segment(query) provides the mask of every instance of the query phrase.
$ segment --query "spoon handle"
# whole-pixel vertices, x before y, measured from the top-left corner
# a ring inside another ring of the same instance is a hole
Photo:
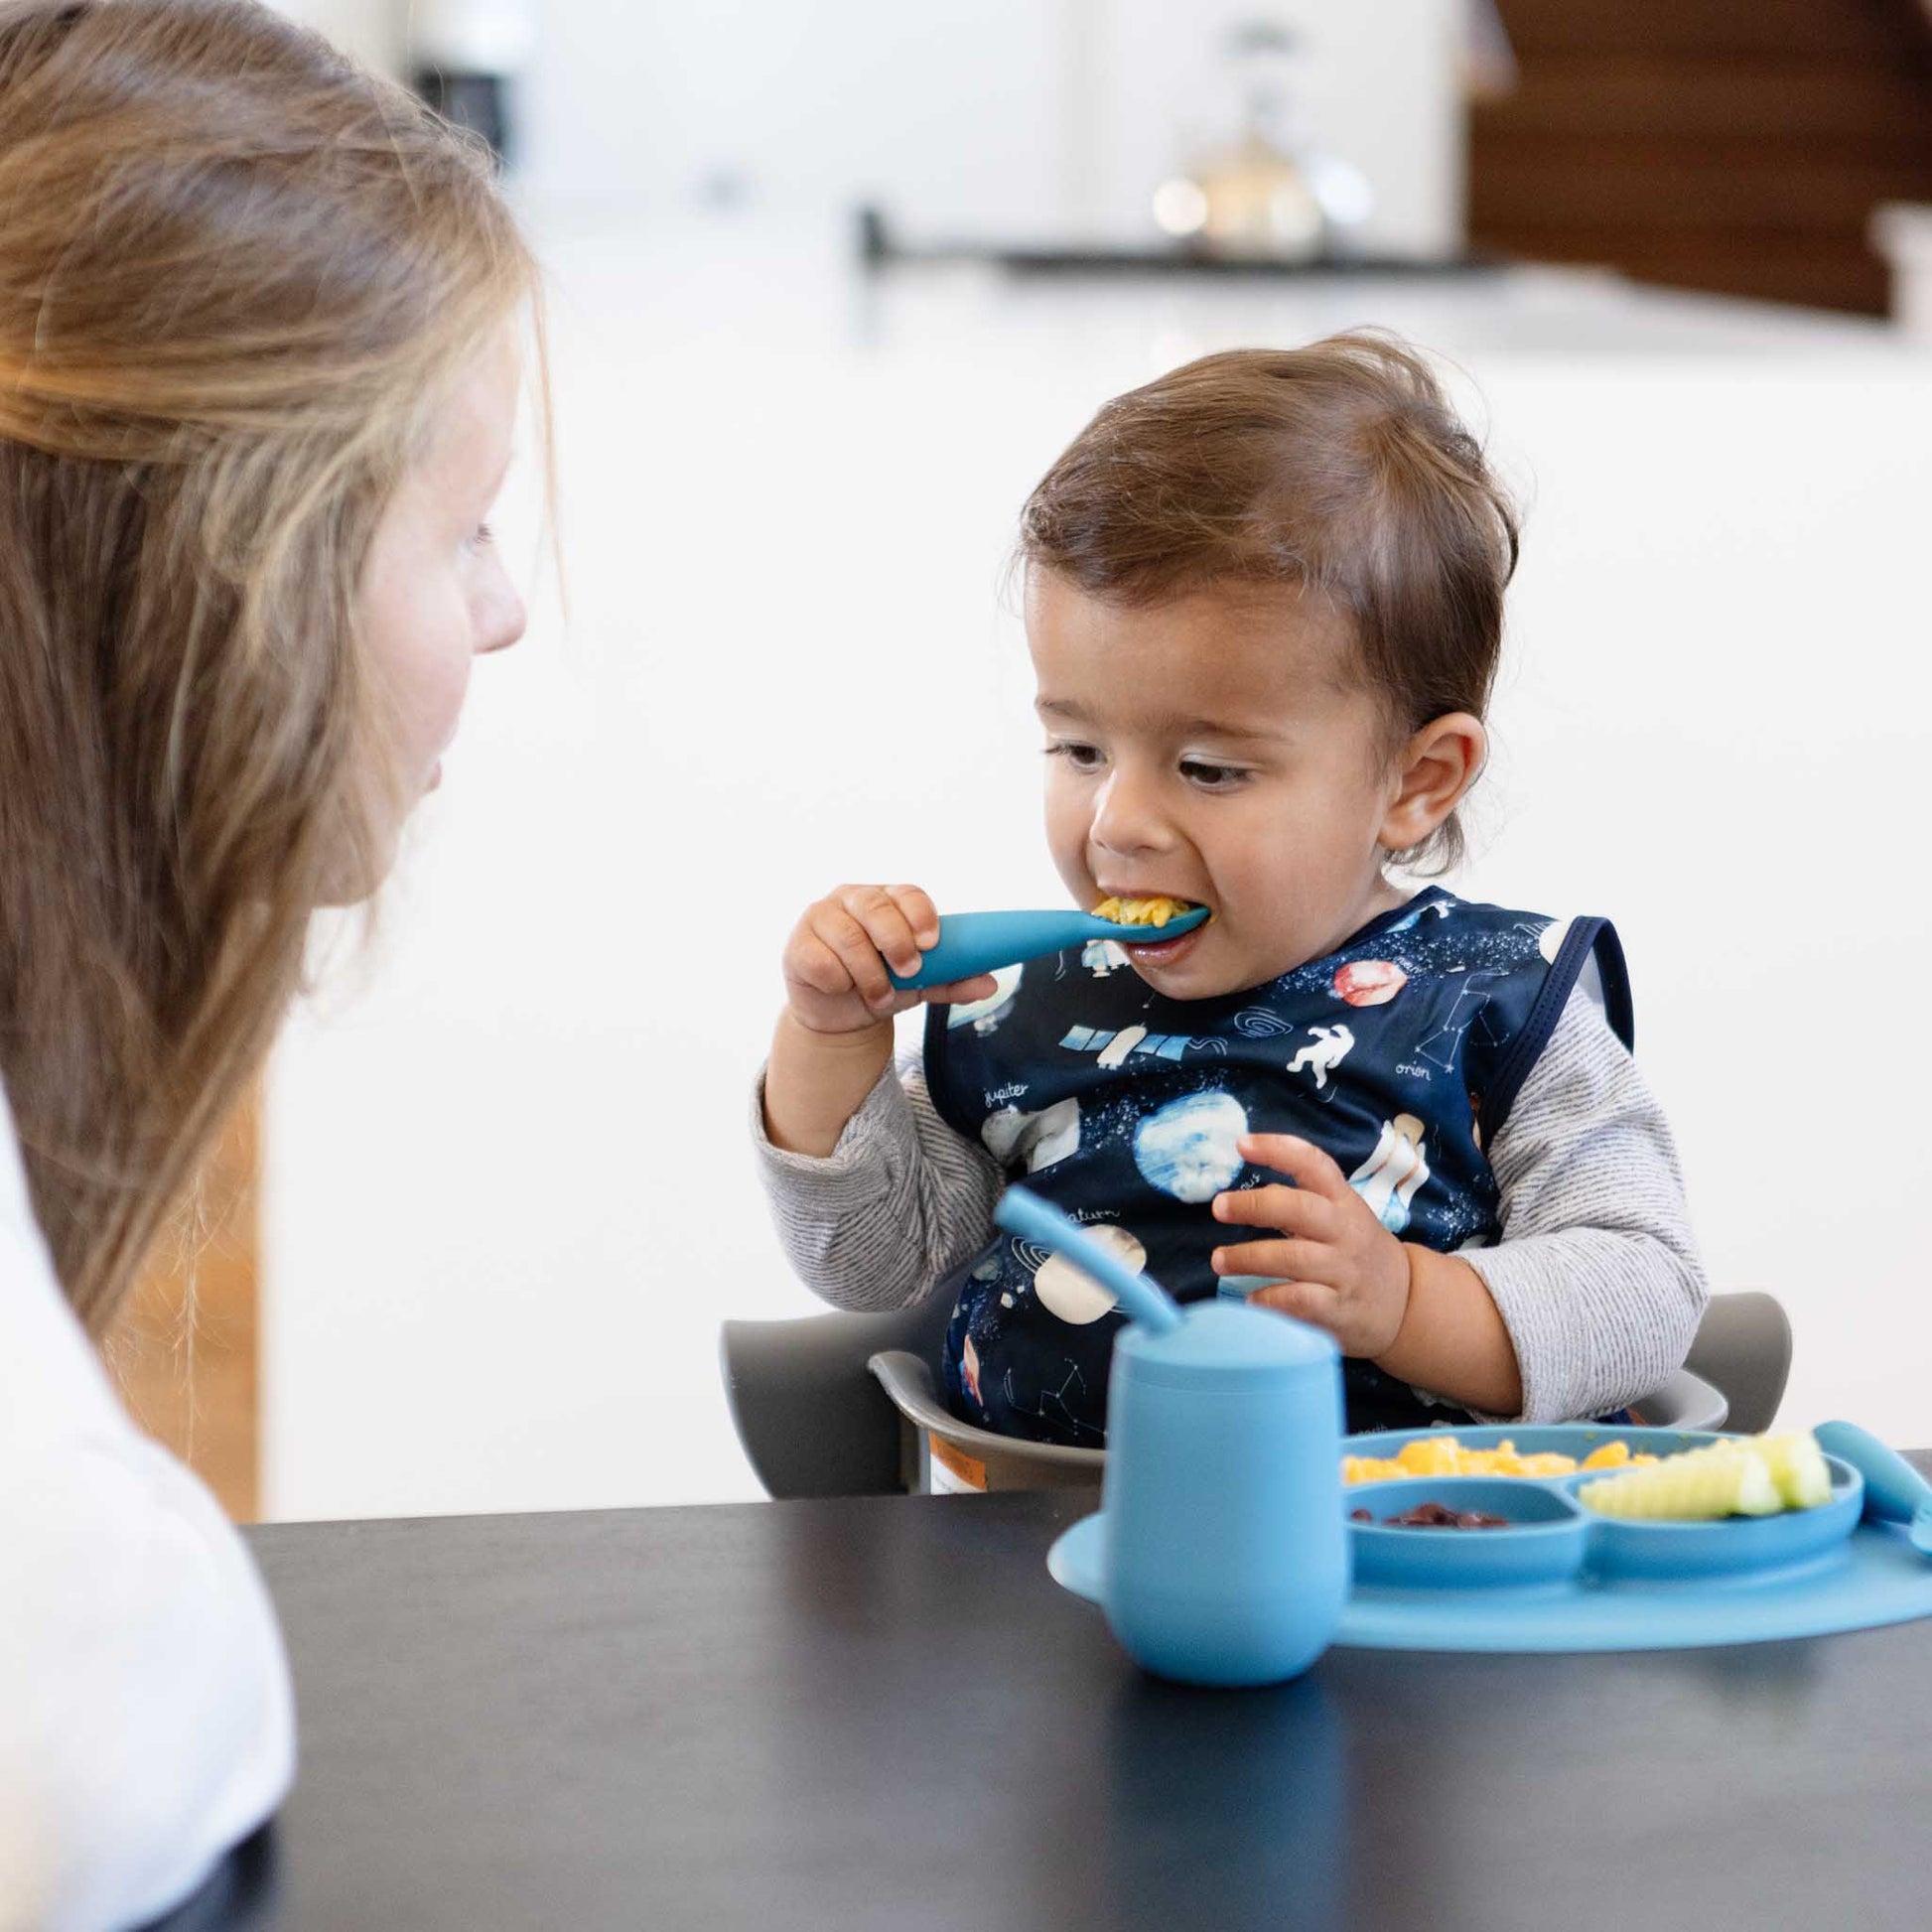
[[[1907,1461],[1865,1430],[1846,1421],[1829,1421],[1813,1430],[1821,1448],[1857,1468],[1864,1480],[1864,1515],[1884,1521],[1911,1521],[1922,1508],[1932,1504],[1932,1485]]]
[[[1009,1187],[994,1208],[996,1224],[1067,1260],[1113,1293],[1128,1315],[1158,1333],[1177,1328],[1183,1318],[1177,1305],[1150,1278],[1135,1272],[1069,1218],[1025,1188]]]
[[[948,984],[1098,938],[1133,940],[1178,936],[1206,919],[1206,910],[1200,907],[1172,919],[1165,928],[1123,926],[1071,908],[985,911],[941,915],[937,944],[924,952],[918,970],[909,976],[891,975],[893,985],[903,990]]]

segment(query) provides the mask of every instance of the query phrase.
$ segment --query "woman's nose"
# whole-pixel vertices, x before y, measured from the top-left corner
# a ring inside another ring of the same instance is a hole
[[[507,648],[522,638],[527,625],[527,612],[523,599],[504,573],[487,591],[477,614],[475,651],[480,655]]]

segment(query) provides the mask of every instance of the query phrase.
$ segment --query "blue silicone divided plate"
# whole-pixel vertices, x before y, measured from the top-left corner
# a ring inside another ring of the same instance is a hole
[[[1415,1651],[1507,1653],[1647,1650],[1795,1639],[1932,1616],[1932,1566],[1894,1525],[1859,1523],[1863,1481],[1850,1465],[1830,1455],[1833,1499],[1816,1510],[1710,1524],[1629,1524],[1586,1514],[1570,1493],[1586,1478],[1446,1477],[1353,1485],[1343,1490],[1343,1511],[1388,1498],[1400,1488],[1444,1500],[1501,1489],[1516,1502],[1488,1510],[1513,1521],[1510,1530],[1354,1529],[1355,1585],[1333,1641],[1344,1646]],[[1491,1447],[1507,1438],[1525,1452],[1553,1450],[1578,1458],[1612,1439],[1663,1455],[1719,1439],[1715,1435],[1596,1425],[1456,1428],[1455,1439],[1470,1447]],[[1069,1592],[1101,1600],[1107,1525],[1098,1512],[1065,1529],[1048,1553],[1048,1571]],[[1354,1454],[1391,1455],[1409,1436],[1386,1434],[1345,1439],[1343,1449]],[[1564,1571],[1566,1541],[1582,1536],[1583,1567]],[[1386,1547],[1409,1569],[1399,1584],[1376,1553]],[[1565,1530],[1563,1512],[1575,1510],[1578,1530]],[[1488,1578],[1468,1574],[1486,1564],[1495,1568]],[[1452,1580],[1442,1566],[1464,1567]]]
[[[1578,1518],[1580,1568],[1597,1580],[1672,1583],[1760,1576],[1812,1562],[1846,1542],[1860,1519],[1863,1481],[1848,1463],[1827,1455],[1833,1486],[1831,1501],[1810,1510],[1699,1523],[1625,1521],[1599,1516],[1573,1498],[1604,1470],[1552,1477],[1405,1477],[1345,1485],[1344,1508],[1370,1507],[1379,1518],[1431,1499],[1521,1520],[1528,1506],[1506,1506],[1514,1489],[1536,1490]],[[1414,1589],[1558,1580],[1534,1575],[1535,1563],[1514,1555],[1509,1545],[1533,1543],[1539,1532],[1393,1529],[1352,1524],[1357,1584],[1370,1587]],[[1446,1432],[1467,1448],[1494,1448],[1507,1439],[1524,1454],[1555,1451],[1579,1460],[1609,1442],[1625,1441],[1633,1451],[1667,1455],[1722,1439],[1717,1434],[1594,1425],[1568,1425],[1539,1428],[1463,1428],[1344,1438],[1344,1453],[1389,1457],[1407,1442]],[[1478,1486],[1492,1501],[1457,1501],[1451,1491],[1473,1496]]]

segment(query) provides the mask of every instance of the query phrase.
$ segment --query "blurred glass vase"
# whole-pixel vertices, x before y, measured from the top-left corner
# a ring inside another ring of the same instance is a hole
[[[1234,28],[1228,43],[1230,84],[1239,104],[1231,117],[1239,132],[1201,153],[1183,175],[1163,184],[1154,195],[1153,217],[1166,234],[1194,240],[1216,253],[1305,262],[1355,252],[1356,234],[1373,210],[1373,192],[1365,176],[1353,164],[1319,150],[1305,136],[1292,85],[1296,38],[1277,22],[1253,21]]]

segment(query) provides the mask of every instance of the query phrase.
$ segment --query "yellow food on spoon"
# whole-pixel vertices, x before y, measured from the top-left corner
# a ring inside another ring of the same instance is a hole
[[[1093,916],[1115,923],[1162,927],[1171,920],[1195,908],[1187,901],[1170,897],[1128,897],[1109,896],[1092,909]]]

